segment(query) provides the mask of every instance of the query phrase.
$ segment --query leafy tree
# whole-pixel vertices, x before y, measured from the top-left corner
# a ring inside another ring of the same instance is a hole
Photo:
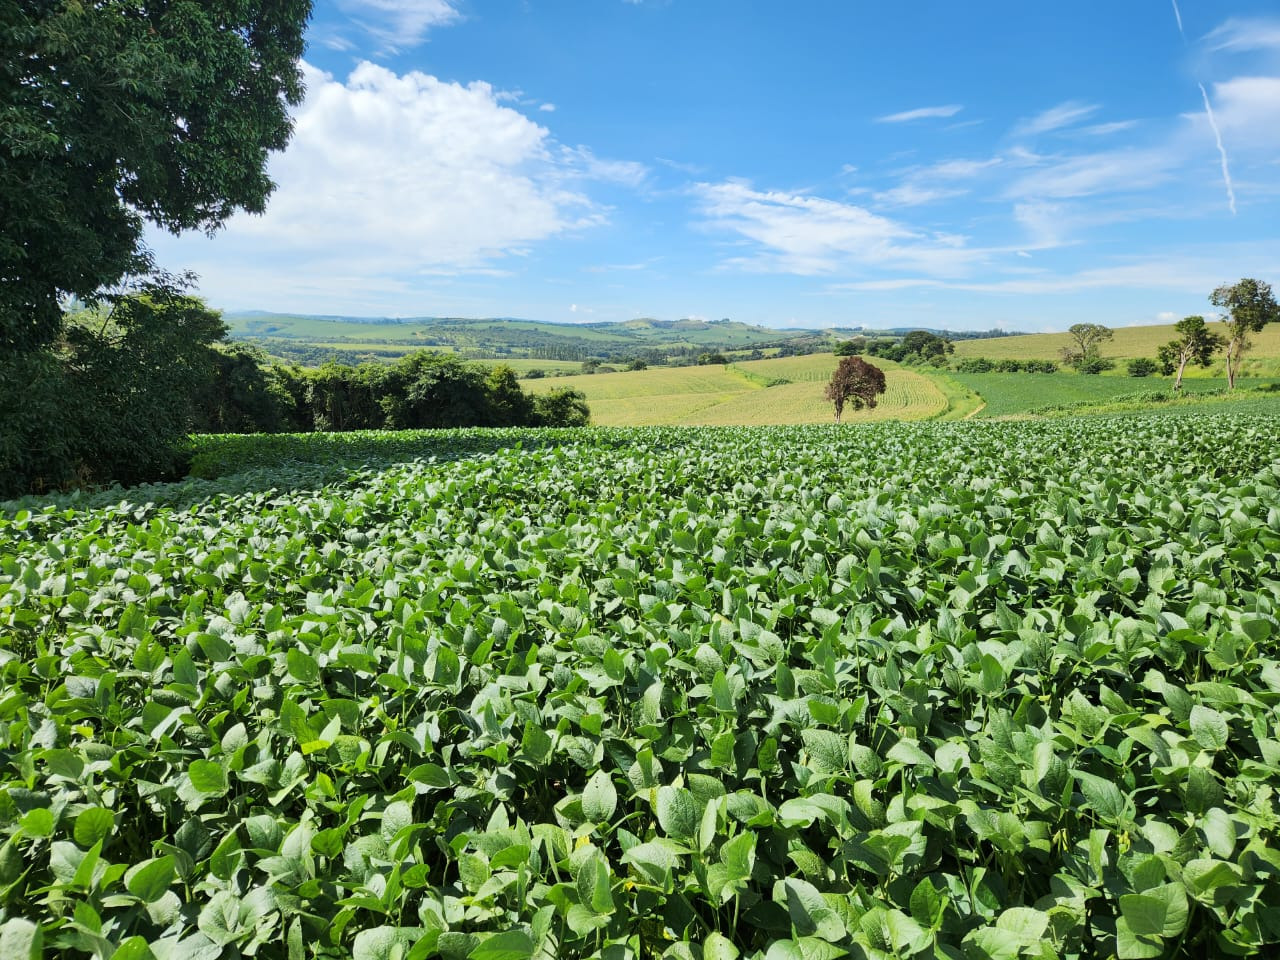
[[[1179,338],[1159,347],[1158,354],[1162,373],[1167,376],[1177,372],[1173,390],[1180,390],[1185,369],[1188,363],[1193,362],[1207,368],[1212,360],[1212,355],[1227,343],[1221,336],[1207,329],[1204,316],[1195,315],[1186,317],[1174,325]]]
[[[199,421],[198,402],[210,388],[216,359],[212,346],[226,331],[219,314],[197,300],[160,285],[134,294],[115,296],[97,308],[72,314],[53,350],[26,351],[2,366],[9,371],[22,364],[30,372],[21,406],[0,408],[0,495],[115,481],[130,483],[179,474],[185,465],[187,435]]]
[[[1243,355],[1252,345],[1247,334],[1258,332],[1268,323],[1280,320],[1280,308],[1268,283],[1245,277],[1234,285],[1223,285],[1214,290],[1209,299],[1212,304],[1227,311],[1223,318],[1227,331],[1225,347],[1226,370],[1229,389],[1233,389]]]
[[[867,350],[868,346],[868,339],[864,336],[856,336],[848,340],[839,341],[832,352],[837,356],[852,356],[859,355]]]
[[[301,102],[300,59],[311,0],[168,2],[164,0],[98,0],[92,4],[59,0],[0,0],[0,289],[0,350],[21,352],[53,342],[63,321],[58,299],[68,294],[85,298],[151,266],[141,240],[145,219],[174,231],[218,228],[237,207],[260,213],[273,186],[265,172],[267,153],[284,147],[292,130],[287,106]]]
[[[306,403],[311,411],[311,419],[316,430],[338,432],[362,429],[376,429],[385,427],[388,415],[385,400],[389,370],[380,364],[366,363],[354,366],[329,362],[314,372],[309,370]]]
[[[382,405],[386,415],[386,427],[391,429],[484,426],[493,425],[493,408],[484,369],[466,363],[452,356],[421,350],[400,359],[388,372],[382,386]]]
[[[295,401],[278,369],[269,364],[265,353],[258,347],[244,343],[215,344],[210,390],[199,401],[200,408],[195,428],[197,432],[220,433],[270,433],[287,429],[292,421]]]
[[[67,349],[75,363],[141,348],[129,336],[104,344],[76,332],[70,345],[58,342],[66,322],[61,304],[70,295],[91,303],[127,277],[147,275],[154,266],[141,238],[147,220],[172,231],[218,228],[237,208],[260,213],[273,186],[265,172],[266,155],[285,146],[291,130],[288,107],[301,101],[300,59],[311,0],[173,2],[168,0],[0,0],[0,412],[0,487],[26,476],[32,483],[76,472],[74,445],[97,430],[112,438],[153,428],[168,438],[167,418],[105,424],[102,415],[146,406],[139,395],[122,406],[121,384],[104,378],[101,402],[64,403]],[[187,309],[178,305],[179,287],[170,285],[166,304],[153,304],[158,316],[171,317]],[[49,435],[48,452],[37,472],[29,444]],[[133,389],[159,389],[164,373],[149,381],[133,381]],[[75,371],[76,389],[89,385],[82,368]],[[94,461],[96,478],[115,458]],[[172,387],[184,396],[189,386],[175,381]],[[80,414],[93,416],[83,424],[68,419]],[[151,397],[158,406],[177,398]]]
[[[538,426],[559,427],[576,427],[587,426],[590,421],[590,412],[584,392],[572,388],[560,387],[545,395],[541,395],[533,397],[534,413],[533,424]]]
[[[1079,368],[1098,358],[1100,343],[1113,339],[1114,333],[1110,328],[1092,323],[1078,323],[1069,327],[1067,331],[1075,345],[1063,348],[1062,355],[1066,362]]]
[[[917,358],[923,361],[944,357],[946,353],[954,351],[954,346],[946,339],[924,330],[914,330],[907,333],[903,338],[900,345],[903,359]]]
[[[846,357],[841,360],[826,389],[825,398],[833,402],[835,409],[835,422],[840,423],[845,404],[849,403],[855,410],[876,407],[877,395],[885,393],[886,383],[883,371],[858,357]]]
[[[486,419],[491,426],[517,426],[531,424],[534,418],[534,409],[532,401],[521,389],[516,372],[509,365],[501,364],[491,367],[485,380],[489,408]]]

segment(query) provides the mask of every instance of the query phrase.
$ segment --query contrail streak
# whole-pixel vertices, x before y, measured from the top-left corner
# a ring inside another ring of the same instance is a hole
[[[1185,43],[1185,33],[1183,28],[1183,24],[1177,0],[1172,0],[1172,4],[1180,35],[1182,35]]]
[[[1230,210],[1234,216],[1237,212],[1235,195],[1229,169],[1228,158],[1218,126],[1204,85],[1200,82],[1199,86],[1201,91],[1209,122],[1215,136],[1218,150],[1220,155],[1223,177],[1228,197]]]

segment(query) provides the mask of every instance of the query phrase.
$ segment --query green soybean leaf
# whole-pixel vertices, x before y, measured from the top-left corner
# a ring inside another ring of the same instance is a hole
[[[583,791],[581,801],[583,813],[589,822],[597,824],[607,824],[617,808],[617,791],[609,775],[603,770],[598,770],[588,781]]]
[[[1201,705],[1197,705],[1192,708],[1189,721],[1190,728],[1193,736],[1200,745],[1211,752],[1218,752],[1225,748],[1229,737],[1229,728],[1226,718],[1216,710]]]
[[[193,789],[206,797],[221,797],[228,792],[229,786],[225,771],[218,762],[206,760],[195,760],[189,766],[188,773]]]
[[[130,869],[125,875],[125,884],[130,893],[146,903],[152,903],[160,899],[169,889],[176,875],[174,858],[171,854],[166,856],[146,861]]]
[[[83,848],[88,848],[110,835],[114,826],[114,817],[110,811],[101,807],[90,807],[77,815],[73,830],[73,835],[76,843]]]

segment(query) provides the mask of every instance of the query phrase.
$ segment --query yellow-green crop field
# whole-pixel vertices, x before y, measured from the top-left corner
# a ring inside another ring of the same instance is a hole
[[[1037,359],[1060,360],[1062,349],[1073,343],[1068,333],[1045,333],[1001,338],[961,341],[955,344],[956,358],[982,357],[994,360],[1007,359]],[[1101,356],[1121,361],[1141,357],[1155,358],[1159,347],[1177,337],[1173,325],[1147,326],[1114,328],[1114,339],[1101,343]],[[1245,357],[1242,372],[1247,376],[1280,376],[1280,325],[1272,324],[1250,338],[1254,344]],[[1209,368],[1188,368],[1187,376],[1221,377],[1226,376],[1220,355]],[[1221,334],[1222,324],[1212,321],[1208,326]],[[1122,366],[1117,372],[1123,376]]]
[[[572,387],[586,394],[594,423],[604,426],[705,425],[779,425],[824,423],[832,419],[832,405],[824,399],[824,385],[838,365],[830,353],[697,367],[665,368],[530,381],[526,386],[532,393],[546,393],[558,387]],[[876,361],[886,372],[887,389],[874,410],[845,411],[846,421],[919,420],[937,417],[948,411],[948,397],[929,376],[886,361]]]

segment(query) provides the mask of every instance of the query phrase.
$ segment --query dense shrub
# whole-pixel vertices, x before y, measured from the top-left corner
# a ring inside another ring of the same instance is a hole
[[[1115,368],[1115,361],[1111,359],[1095,356],[1091,356],[1083,359],[1074,364],[1076,371],[1082,374],[1095,375]]]
[[[1143,378],[1151,376],[1159,372],[1160,366],[1156,361],[1149,358],[1136,358],[1129,361],[1126,368],[1129,376],[1139,378]]]

